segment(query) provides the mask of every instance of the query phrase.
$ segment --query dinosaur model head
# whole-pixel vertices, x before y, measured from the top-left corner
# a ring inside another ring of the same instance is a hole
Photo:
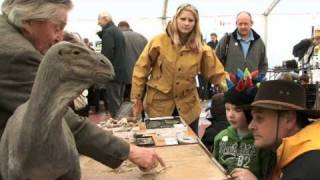
[[[45,55],[41,64],[39,70],[44,71],[41,76],[45,76],[45,74],[55,74],[54,77],[46,77],[49,78],[57,78],[61,82],[67,81],[71,81],[75,83],[91,85],[95,83],[100,84],[104,84],[112,79],[115,75],[113,67],[109,60],[103,55],[90,50],[83,46],[79,44],[71,43],[63,41],[51,47]]]

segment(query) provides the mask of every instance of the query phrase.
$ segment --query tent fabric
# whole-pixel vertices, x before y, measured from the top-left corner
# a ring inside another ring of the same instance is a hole
[[[269,62],[269,67],[280,66],[282,62],[293,58],[292,51],[293,46],[301,40],[309,37],[310,39],[313,27],[320,27],[320,0],[221,0],[200,0],[196,1],[192,0],[115,0],[73,0],[74,7],[69,16],[68,24],[66,30],[73,32],[77,32],[83,37],[89,38],[93,42],[100,40],[95,34],[100,28],[97,24],[97,14],[103,10],[108,10],[111,14],[116,25],[120,21],[124,20],[128,21],[133,30],[142,34],[149,39],[155,35],[163,31],[166,24],[173,16],[178,6],[183,3],[190,3],[198,8],[200,16],[200,23],[203,36],[208,41],[211,33],[215,31],[220,39],[225,32],[231,32],[236,28],[235,23],[235,19],[238,12],[243,11],[247,11],[252,14],[254,23],[253,28],[260,34],[266,45]],[[263,13],[270,11],[267,17]],[[277,2],[274,8],[270,5]],[[4,1],[0,0],[0,4]]]

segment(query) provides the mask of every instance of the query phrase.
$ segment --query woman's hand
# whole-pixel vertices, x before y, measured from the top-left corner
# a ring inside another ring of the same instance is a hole
[[[133,105],[132,109],[132,113],[133,117],[138,117],[143,110],[143,104],[141,99],[131,99],[131,101]]]

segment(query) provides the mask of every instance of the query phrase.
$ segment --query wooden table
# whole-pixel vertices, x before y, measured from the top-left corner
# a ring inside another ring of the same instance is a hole
[[[216,161],[212,159],[211,155],[204,147],[201,143],[166,146],[160,143],[159,146],[155,147],[156,151],[163,159],[167,167],[163,168],[159,165],[156,169],[151,172],[146,173],[141,171],[133,164],[129,161],[125,161],[118,169],[114,170],[94,160],[81,155],[80,162],[82,173],[82,180],[219,180],[226,179],[224,171]],[[143,126],[140,130],[144,131]],[[158,143],[156,140],[156,146]]]
[[[80,160],[82,172],[82,180],[221,180],[226,178],[221,169],[213,162],[205,151],[197,144],[193,144],[189,145],[167,146],[161,147],[157,147],[156,150],[159,154],[164,160],[167,166],[166,170],[159,166],[156,170],[148,174],[141,171],[134,165],[130,161],[125,161],[117,170],[113,170],[87,157],[81,157]]]

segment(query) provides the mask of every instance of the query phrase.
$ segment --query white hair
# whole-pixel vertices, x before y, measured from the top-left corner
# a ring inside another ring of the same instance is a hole
[[[16,26],[22,28],[23,26],[23,21],[30,20],[52,20],[54,21],[59,18],[61,10],[62,9],[68,10],[72,9],[73,4],[72,4],[71,0],[5,0],[2,5],[1,9],[3,14],[4,14],[8,17],[9,21],[15,25]]]
[[[99,17],[105,17],[109,20],[112,21],[112,17],[110,13],[108,11],[104,10],[99,13]]]

